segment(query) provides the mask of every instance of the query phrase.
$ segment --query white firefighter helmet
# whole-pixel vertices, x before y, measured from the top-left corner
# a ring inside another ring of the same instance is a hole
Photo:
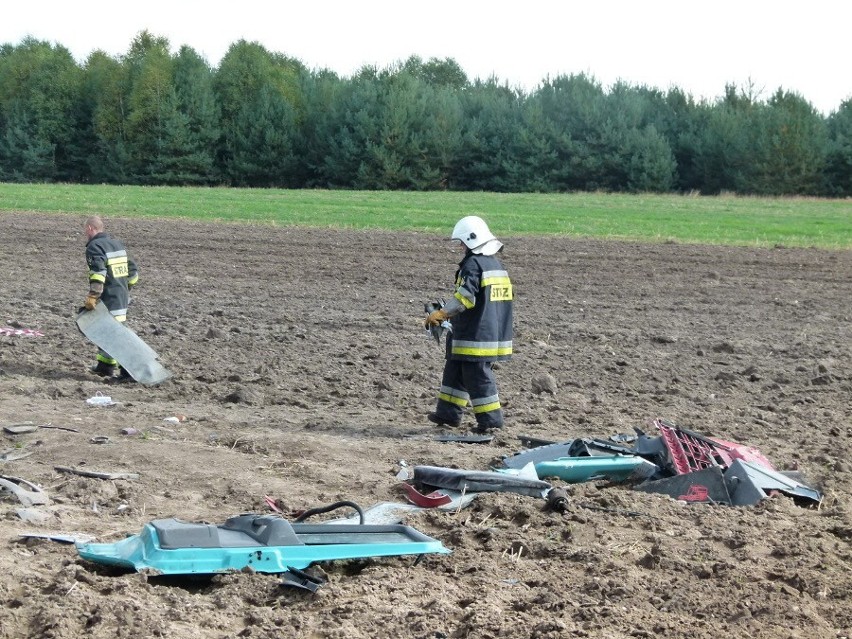
[[[475,254],[489,255],[493,255],[499,251],[503,246],[490,231],[485,221],[481,218],[477,216],[466,216],[457,222],[453,230],[451,238],[460,241]]]

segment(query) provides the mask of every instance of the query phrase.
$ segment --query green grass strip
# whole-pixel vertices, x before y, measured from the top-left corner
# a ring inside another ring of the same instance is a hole
[[[483,216],[498,236],[533,234],[639,241],[761,246],[789,246],[852,249],[852,200],[837,199],[718,196],[638,195],[591,193],[553,194],[509,194],[487,193],[256,189],[0,183],[0,212],[35,212],[73,214],[82,216],[178,218],[340,228],[430,231],[447,234],[460,217],[473,214]]]

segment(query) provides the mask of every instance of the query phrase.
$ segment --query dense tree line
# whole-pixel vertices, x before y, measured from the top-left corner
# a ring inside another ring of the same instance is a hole
[[[470,81],[455,61],[411,58],[386,69],[364,68],[352,77],[307,69],[301,62],[243,40],[232,45],[216,69],[186,45],[172,55],[168,41],[142,31],[118,60],[97,50],[80,66],[65,47],[31,39],[0,46],[0,181],[27,181],[163,185],[222,185],[263,187],[435,190],[680,192],[852,196],[852,99],[824,117],[799,95],[779,89],[765,101],[733,85],[715,102],[698,101],[681,91],[617,84],[607,90],[585,73],[546,79],[529,95],[495,79]]]

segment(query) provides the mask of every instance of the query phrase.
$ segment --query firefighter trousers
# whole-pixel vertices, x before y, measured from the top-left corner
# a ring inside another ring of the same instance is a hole
[[[492,365],[490,361],[465,361],[446,359],[435,413],[437,417],[450,423],[460,421],[465,407],[470,404],[477,422],[477,429],[482,430],[501,428],[503,424],[503,415]]]

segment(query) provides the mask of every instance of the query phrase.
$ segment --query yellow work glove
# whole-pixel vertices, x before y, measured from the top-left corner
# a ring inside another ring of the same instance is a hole
[[[430,313],[427,317],[424,322],[424,326],[427,328],[438,326],[443,322],[447,320],[449,316],[443,309],[439,309]]]
[[[99,297],[93,293],[89,293],[86,298],[84,304],[84,308],[89,311],[94,310],[98,302]]]

